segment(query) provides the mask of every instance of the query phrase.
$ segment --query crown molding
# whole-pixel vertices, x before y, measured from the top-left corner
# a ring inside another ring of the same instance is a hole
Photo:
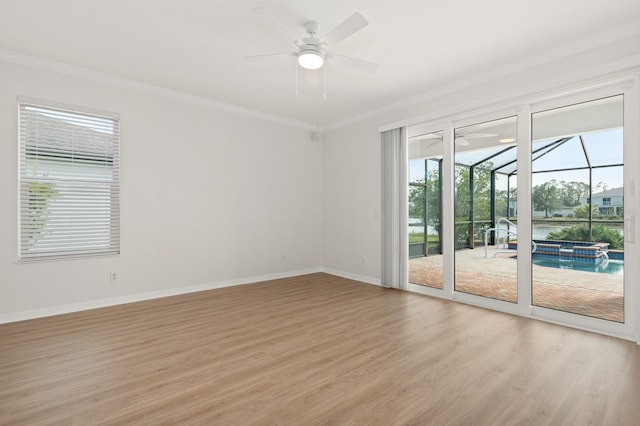
[[[379,117],[428,102],[455,92],[493,82],[505,77],[546,63],[550,63],[580,53],[640,35],[640,19],[628,25],[615,28],[571,44],[551,49],[540,55],[530,56],[526,59],[502,66],[498,69],[477,73],[473,76],[462,79],[456,82],[432,87],[423,91],[419,95],[390,104],[323,125],[297,120],[223,102],[210,98],[191,94],[124,78],[113,75],[11,51],[0,49],[0,60],[39,69],[131,90],[247,117],[295,128],[321,133]]]
[[[291,127],[313,131],[318,131],[318,126],[315,124],[279,116],[248,108],[215,100],[210,98],[194,95],[179,91],[149,84],[85,68],[49,60],[24,54],[0,49],[0,60],[11,63],[82,79],[161,97],[247,117]]]

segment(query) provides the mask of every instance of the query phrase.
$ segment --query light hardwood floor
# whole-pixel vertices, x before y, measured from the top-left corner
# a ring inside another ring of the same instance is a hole
[[[76,425],[189,424],[245,425],[249,424],[480,425],[554,424],[561,425],[636,425],[640,423],[640,348],[634,343],[410,293],[381,288],[325,274],[311,275],[198,293],[4,325],[0,325],[0,425],[72,424]]]

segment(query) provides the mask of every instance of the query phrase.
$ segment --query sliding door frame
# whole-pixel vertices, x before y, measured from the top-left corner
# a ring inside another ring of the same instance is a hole
[[[452,299],[461,302],[504,312],[520,315],[526,315],[528,310],[519,304],[458,291],[455,290],[455,256],[454,227],[452,226],[451,234],[452,244],[452,249],[451,253],[452,259]],[[517,117],[518,137],[521,138],[520,129],[520,123],[523,118],[525,110],[521,105],[511,107],[492,110],[493,111],[463,117],[459,117],[451,121],[452,133],[455,133],[455,129],[506,118],[511,117]],[[520,175],[521,171],[520,166],[520,153],[523,149],[519,142],[517,147],[518,175],[518,220],[520,223],[520,212],[522,211],[520,191]],[[451,150],[452,188],[453,195],[454,185],[453,180],[455,153],[455,144],[452,144]],[[452,202],[449,211],[442,214],[452,219],[452,223],[455,216],[455,207],[452,194]],[[522,244],[518,244],[518,256],[526,256],[526,241]],[[518,279],[518,300],[519,302],[522,291],[520,284],[520,279]],[[520,242],[523,238],[520,235],[520,227],[518,227],[518,238]],[[518,262],[518,264],[517,274],[519,278],[521,273]],[[528,140],[528,133],[526,138],[521,140]],[[521,249],[525,249],[524,255]]]
[[[640,73],[624,75],[616,79],[601,80],[564,90],[559,90],[538,96],[531,96],[501,107],[487,107],[419,125],[430,131],[443,131],[443,216],[442,221],[443,231],[444,279],[443,290],[407,283],[407,290],[436,297],[452,300],[500,311],[622,338],[640,343],[640,290],[637,285],[640,280],[640,262],[629,262],[625,264],[625,323],[620,323],[539,307],[532,305],[531,228],[532,212],[531,205],[532,161],[532,113],[621,94],[624,95],[624,163],[628,166],[624,168],[625,226],[625,258],[640,259],[640,245],[637,218],[640,214],[640,184],[640,168],[632,166],[640,160],[640,108],[639,103]],[[518,207],[518,247],[517,251],[518,303],[512,303],[455,291],[454,190],[454,128],[517,115]],[[408,272],[408,258],[404,256],[401,267]],[[407,230],[407,219],[404,217],[403,232]],[[400,185],[408,186],[408,175]]]
[[[600,86],[536,102],[531,104],[531,117],[535,113],[619,95],[623,95],[623,160],[625,165],[623,169],[625,221],[625,259],[640,259],[640,248],[637,242],[637,232],[634,228],[640,208],[636,186],[640,179],[639,167],[634,167],[640,157],[638,137],[638,86],[636,78]],[[637,285],[640,280],[640,269],[637,262],[625,262],[624,281],[624,324],[551,309],[538,306],[531,306],[531,316],[547,321],[636,341],[640,344],[638,311],[640,307],[640,292]],[[532,198],[530,193],[528,199]]]
[[[442,181],[441,202],[442,216],[441,220],[442,234],[445,238],[442,240],[443,260],[443,289],[439,289],[410,283],[407,283],[407,289],[410,291],[431,296],[449,299],[453,299],[453,264],[454,248],[453,241],[446,235],[453,235],[454,229],[453,218],[447,214],[453,208],[454,202],[453,193],[454,195],[453,171],[452,167],[453,161],[453,128],[450,122],[443,121],[439,122],[428,123],[424,126],[420,125],[420,133],[435,133],[441,131],[443,132],[443,160]],[[408,258],[403,259],[406,272],[405,276],[409,277],[408,270]],[[408,173],[404,185],[408,185],[409,178]],[[407,224],[405,219],[405,225],[403,229],[407,230]]]

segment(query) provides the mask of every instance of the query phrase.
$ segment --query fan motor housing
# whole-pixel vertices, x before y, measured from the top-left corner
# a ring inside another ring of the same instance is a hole
[[[315,36],[318,32],[318,23],[315,21],[306,21],[304,25],[305,30],[311,37],[315,37]]]

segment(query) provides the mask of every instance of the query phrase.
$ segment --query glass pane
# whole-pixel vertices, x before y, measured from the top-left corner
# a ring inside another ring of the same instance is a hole
[[[422,134],[409,138],[409,175],[410,183],[408,192],[409,230],[409,282],[439,289],[443,289],[443,263],[441,229],[442,171],[442,132]]]
[[[557,144],[553,146],[553,149],[549,149],[540,153],[533,154],[533,164],[532,168],[533,172],[558,170],[558,169],[581,168],[587,168],[588,164],[582,144],[579,137],[574,137],[568,140],[560,140]]]
[[[623,151],[622,147],[623,141],[623,134],[621,129],[599,132],[583,135],[583,140],[592,166],[597,166],[619,164],[623,164]]]
[[[442,207],[441,198],[442,190],[441,182],[442,172],[442,160],[427,160],[427,225],[427,255],[432,256],[438,256],[440,263],[442,260],[442,252],[441,225]]]
[[[604,99],[533,114],[532,127],[534,135],[546,135],[549,141],[561,141],[556,149],[547,149],[545,155],[536,159],[536,149],[541,147],[541,143],[534,143],[532,187],[532,228],[535,245],[532,255],[532,299],[534,305],[567,312],[624,323],[624,241],[622,235],[624,204],[623,192],[622,141],[622,96]],[[587,166],[579,170],[569,170],[585,162]]]
[[[494,157],[490,160],[492,164],[492,169],[498,171],[502,173],[513,173],[516,169],[516,153],[515,144],[513,147],[509,147],[505,149],[500,153]]]
[[[409,161],[409,183],[424,183],[426,175],[425,170],[425,159],[414,159]]]
[[[541,219],[571,217],[577,207],[586,202],[586,198],[589,194],[589,170],[575,170],[573,171],[559,171],[533,174],[532,181],[532,201],[533,211],[532,216],[534,220]]]
[[[470,178],[470,168],[462,166],[456,166],[455,169],[455,244],[456,249],[466,248],[470,248],[471,222],[471,201],[469,184]]]
[[[497,148],[492,148],[477,150],[462,151],[456,155],[456,164],[471,166],[473,165],[477,165],[498,154],[505,148],[503,147],[495,147]],[[471,143],[465,138],[457,138],[456,146],[460,146],[462,145],[467,146]],[[481,167],[488,167],[490,166],[484,165]]]
[[[624,209],[623,200],[624,202],[623,191],[623,167],[619,166],[617,167],[606,167],[598,168],[593,170],[593,186],[591,196],[593,211],[592,215],[595,221],[623,221]]]
[[[509,163],[513,173],[517,169],[516,160],[517,151],[515,136],[517,132],[517,117],[502,119],[456,129],[455,156],[455,290],[471,294],[517,303],[517,262],[515,258],[517,241],[516,209],[517,197],[517,181],[515,176],[495,171],[497,166]]]

